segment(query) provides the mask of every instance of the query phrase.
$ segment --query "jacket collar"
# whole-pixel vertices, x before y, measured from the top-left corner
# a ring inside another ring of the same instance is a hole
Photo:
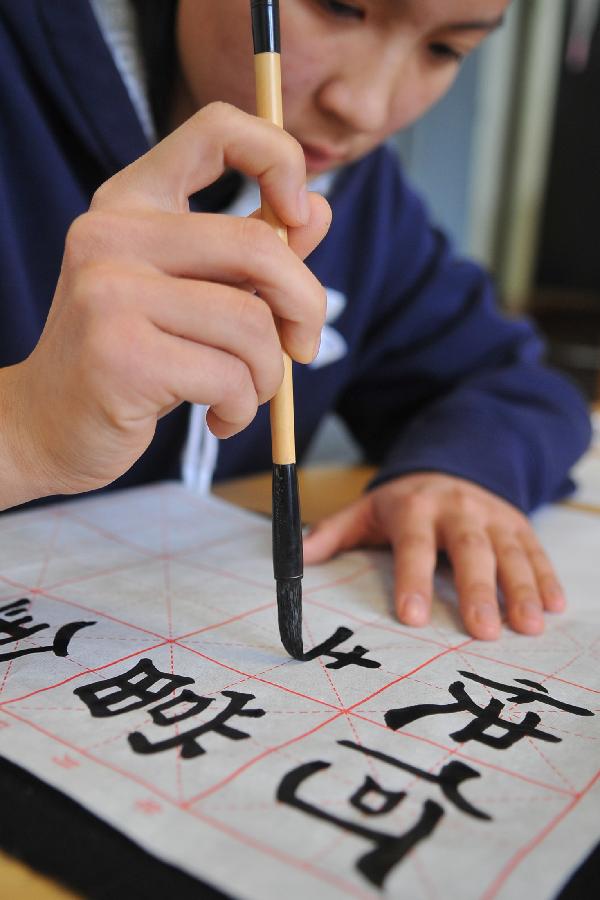
[[[94,155],[100,159],[109,174],[123,168],[148,150],[148,142],[109,49],[104,40],[88,0],[35,0],[39,18],[58,71],[62,78],[61,98],[71,126],[75,128]]]

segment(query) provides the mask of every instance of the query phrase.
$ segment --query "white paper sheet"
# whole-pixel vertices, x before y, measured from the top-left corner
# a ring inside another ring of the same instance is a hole
[[[331,564],[307,570],[304,583],[305,647],[320,644],[342,627],[353,632],[327,654],[303,664],[288,659],[278,639],[268,522],[215,500],[200,501],[173,484],[1,517],[0,521],[0,753],[55,786],[161,858],[241,898],[366,898],[384,896],[419,898],[550,898],[600,837],[600,598],[598,590],[600,514],[562,506],[547,510],[535,519],[539,533],[553,554],[571,600],[568,614],[549,618],[544,638],[532,639],[505,632],[498,643],[474,642],[463,632],[447,576],[439,577],[433,625],[420,631],[399,626],[390,613],[391,567],[387,553],[354,552]],[[421,704],[434,713],[391,729],[409,707]],[[485,726],[480,709],[488,707],[502,723]],[[387,855],[372,853],[387,835]],[[596,499],[590,478],[585,503]],[[432,704],[459,707],[437,713]],[[515,742],[503,749],[493,743],[502,739]],[[238,715],[223,719],[237,704]],[[350,666],[347,654],[358,646]]]

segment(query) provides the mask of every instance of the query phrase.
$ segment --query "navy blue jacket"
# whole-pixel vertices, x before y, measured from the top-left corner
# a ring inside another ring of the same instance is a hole
[[[349,348],[342,358],[321,368],[295,367],[298,454],[300,459],[327,410],[338,410],[370,459],[380,465],[379,481],[416,470],[436,470],[471,479],[527,511],[570,490],[568,470],[589,443],[589,424],[584,404],[572,385],[540,364],[541,343],[528,323],[507,320],[498,313],[490,281],[477,266],[454,257],[444,237],[429,225],[422,203],[405,183],[394,156],[383,147],[341,173],[331,198],[335,220],[330,233],[308,262],[322,283],[347,295],[347,306],[334,324]],[[38,341],[56,286],[66,231],[75,217],[86,210],[96,186],[148,149],[141,127],[87,2],[83,0],[0,0],[0,366],[24,360]],[[120,487],[177,476],[189,412],[184,405],[158,424],[155,440],[133,469],[115,484]],[[220,444],[217,478],[270,468],[268,412],[263,407],[253,424],[240,435]]]

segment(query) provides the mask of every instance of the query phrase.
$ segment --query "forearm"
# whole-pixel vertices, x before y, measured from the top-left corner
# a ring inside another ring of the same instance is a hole
[[[534,364],[482,375],[438,400],[420,414],[400,435],[388,453],[376,483],[421,470],[442,472],[475,482],[526,512],[566,494],[572,486],[568,479],[569,470],[586,448],[590,437],[590,425],[583,400],[571,385],[555,373]]]

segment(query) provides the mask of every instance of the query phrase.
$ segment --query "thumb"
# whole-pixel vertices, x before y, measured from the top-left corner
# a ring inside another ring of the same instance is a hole
[[[352,549],[356,547],[375,543],[373,536],[374,530],[371,525],[371,508],[370,499],[367,495],[334,515],[325,518],[316,524],[304,538],[303,544],[304,554],[304,561],[308,564],[318,564],[330,559],[341,551]]]

